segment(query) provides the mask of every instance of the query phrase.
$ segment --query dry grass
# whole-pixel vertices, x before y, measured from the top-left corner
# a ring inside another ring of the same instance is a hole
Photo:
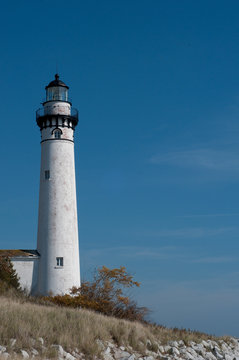
[[[83,353],[89,356],[95,355],[99,355],[101,350],[96,340],[109,341],[114,342],[119,345],[130,346],[134,349],[143,353],[147,347],[150,350],[156,350],[158,341],[163,344],[173,340],[183,340],[187,343],[191,341],[199,342],[203,339],[217,339],[205,334],[183,330],[175,329],[168,329],[160,326],[143,324],[104,316],[96,313],[81,309],[70,309],[61,307],[36,304],[30,302],[24,297],[17,298],[5,297],[0,297],[0,344],[9,347],[10,339],[18,339],[13,351],[20,351],[20,349],[27,349],[34,348],[41,351],[41,344],[37,339],[42,336],[46,348],[50,348],[52,344],[61,344],[65,350],[71,351],[77,348]]]

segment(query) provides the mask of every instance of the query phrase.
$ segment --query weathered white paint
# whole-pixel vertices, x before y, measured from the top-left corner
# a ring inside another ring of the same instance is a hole
[[[44,104],[44,113],[47,114],[57,114],[70,115],[71,113],[71,107],[70,103],[61,101],[49,101]]]
[[[39,205],[38,232],[37,249],[40,254],[37,288],[36,294],[51,294],[67,293],[72,286],[80,286],[79,250],[78,239],[78,228],[75,179],[74,146],[74,132],[72,128],[63,127],[61,123],[57,123],[62,132],[61,139],[55,139],[53,133],[54,127],[42,129],[41,156],[40,184]],[[59,114],[59,107],[56,112],[56,105],[60,106],[61,114],[69,115],[70,111],[70,104],[66,102],[52,102],[44,103],[45,113]],[[63,257],[64,267],[58,267],[56,261],[56,257]],[[50,180],[45,179],[45,170],[50,170]]]
[[[44,140],[54,139],[55,141],[54,134],[54,130],[56,127],[55,121],[53,118],[52,122],[53,126],[52,128],[48,127],[42,129],[41,134],[41,139]],[[71,140],[72,142],[74,139],[74,132],[72,128],[62,127],[62,124],[58,124],[58,128],[62,131],[62,134],[61,139]],[[63,140],[59,140],[61,141]]]
[[[34,293],[36,290],[37,280],[38,268],[38,264],[39,258],[35,258],[17,257],[15,258],[11,258],[11,261],[15,270],[16,270],[17,274],[18,275],[21,288],[25,290],[29,293]]]

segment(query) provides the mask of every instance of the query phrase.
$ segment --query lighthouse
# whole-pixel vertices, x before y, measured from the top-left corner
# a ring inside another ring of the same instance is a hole
[[[69,87],[64,82],[59,79],[59,75],[55,74],[55,79],[46,86],[46,97],[43,103],[43,107],[36,111],[36,120],[41,132],[41,158],[39,202],[38,225],[37,250],[39,257],[36,278],[35,294],[41,295],[69,293],[69,290],[74,286],[80,287],[79,245],[78,240],[78,227],[76,194],[75,173],[74,146],[74,134],[75,128],[78,123],[78,111],[73,108],[68,96]]]

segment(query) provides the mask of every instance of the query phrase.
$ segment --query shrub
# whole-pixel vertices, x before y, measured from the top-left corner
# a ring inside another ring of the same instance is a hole
[[[128,296],[125,296],[123,290],[126,288],[131,288],[134,286],[139,287],[140,285],[138,282],[134,281],[132,276],[127,273],[125,267],[110,269],[104,266],[101,268],[97,269],[91,282],[87,281],[82,282],[81,287],[72,287],[70,294],[60,295],[52,297],[45,297],[44,299],[48,300],[58,305],[68,306],[77,308],[78,307],[89,309],[106,315],[128,320],[135,321],[135,320],[143,322],[145,321],[145,317],[148,312],[148,309],[144,307],[138,307],[135,301],[131,300]]]
[[[20,290],[20,286],[19,279],[11,261],[8,257],[0,257],[0,293],[2,293],[11,288],[13,288],[17,290]]]

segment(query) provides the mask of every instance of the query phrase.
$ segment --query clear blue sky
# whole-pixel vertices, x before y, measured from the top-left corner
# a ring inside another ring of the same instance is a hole
[[[2,2],[0,17],[1,43],[0,69],[1,79],[1,187],[0,228],[1,248],[36,248],[36,242],[40,157],[40,134],[35,122],[35,112],[44,96],[44,87],[54,76],[57,65],[61,78],[69,85],[73,104],[80,112],[80,123],[76,131],[76,161],[80,231],[81,269],[85,279],[96,266],[106,265],[112,267],[123,265],[143,284],[135,294],[140,304],[148,306],[152,310],[151,318],[164,325],[191,328],[218,334],[239,335],[239,118],[239,1],[144,0],[34,1],[16,1]]]

